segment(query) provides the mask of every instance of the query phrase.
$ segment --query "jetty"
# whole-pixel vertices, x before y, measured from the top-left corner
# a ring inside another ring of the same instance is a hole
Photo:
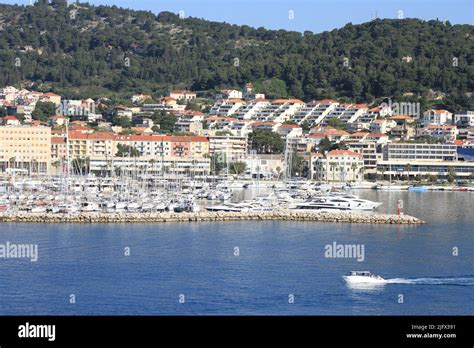
[[[194,212],[186,212],[176,213],[172,212],[150,213],[81,213],[69,214],[47,213],[0,213],[0,223],[52,223],[85,224],[142,223],[210,222],[239,221],[297,221],[343,223],[380,224],[398,224],[410,225],[423,224],[425,222],[415,217],[407,215],[384,214],[353,212],[341,212],[311,211],[305,212],[286,210],[276,210],[278,211],[258,212],[210,212],[206,211]]]

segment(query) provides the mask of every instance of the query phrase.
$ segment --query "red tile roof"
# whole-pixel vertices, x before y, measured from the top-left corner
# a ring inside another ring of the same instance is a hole
[[[1,118],[6,121],[12,120],[13,122],[13,120],[18,121],[18,120],[19,119],[14,116],[5,116]]]
[[[328,155],[334,156],[345,155],[358,157],[362,157],[362,155],[358,153],[348,150],[333,150],[328,152]]]
[[[301,100],[297,99],[276,99],[271,102],[275,103],[305,103]]]

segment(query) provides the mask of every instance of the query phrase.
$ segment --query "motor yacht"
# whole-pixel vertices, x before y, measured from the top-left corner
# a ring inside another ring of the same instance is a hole
[[[329,196],[323,196],[315,198],[310,201],[302,202],[294,205],[293,209],[298,210],[305,210],[340,211],[372,211],[382,204],[382,203],[370,201],[370,200],[361,199],[355,196],[343,195],[334,195]]]

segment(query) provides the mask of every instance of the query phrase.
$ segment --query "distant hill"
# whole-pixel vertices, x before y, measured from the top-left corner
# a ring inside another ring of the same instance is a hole
[[[427,96],[430,90],[448,94],[458,107],[468,107],[472,100],[464,95],[474,90],[474,26],[413,19],[393,19],[376,20],[359,25],[346,24],[343,28],[319,34],[269,30],[214,22],[193,18],[182,19],[168,11],[156,15],[149,12],[83,4],[67,6],[65,1],[53,0],[53,5],[39,4],[32,6],[0,5],[0,85],[27,83],[36,89],[85,94],[140,91],[165,94],[170,88],[190,88],[194,90],[210,90],[225,87],[241,87],[247,82],[252,82],[271,97],[293,97],[306,99],[334,97],[347,97],[357,101],[369,101],[376,97],[388,96],[399,99],[406,92]]]

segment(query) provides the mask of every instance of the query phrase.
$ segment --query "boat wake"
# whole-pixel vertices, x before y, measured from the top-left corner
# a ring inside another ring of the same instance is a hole
[[[469,286],[474,286],[474,276],[465,276],[461,277],[438,277],[416,278],[399,278],[385,279],[384,284],[402,284],[425,285],[446,285]]]

